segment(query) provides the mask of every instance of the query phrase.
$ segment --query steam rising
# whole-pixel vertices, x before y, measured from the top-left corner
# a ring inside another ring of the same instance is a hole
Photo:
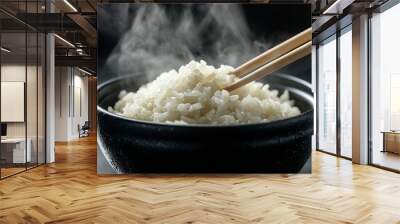
[[[255,39],[248,27],[240,5],[234,4],[178,5],[179,9],[169,5],[145,4],[135,7],[136,11],[133,15],[131,26],[121,39],[107,60],[106,66],[119,75],[125,75],[146,74],[150,81],[161,73],[172,69],[176,69],[194,59],[198,60],[202,59],[215,66],[222,64],[236,66],[267,49],[268,45]]]

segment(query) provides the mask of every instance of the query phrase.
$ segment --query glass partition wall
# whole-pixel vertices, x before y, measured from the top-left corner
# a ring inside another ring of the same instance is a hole
[[[337,90],[336,83],[337,79],[336,64],[336,36],[334,35],[318,45],[317,52],[318,74],[317,73],[318,87],[318,134],[317,132],[318,140],[318,149],[329,153],[336,154],[337,144],[336,106],[336,94]]]
[[[389,1],[370,12],[368,37],[369,41],[369,55],[368,64],[369,68],[368,95],[368,130],[369,164],[400,173],[400,66],[398,54],[400,50],[400,31],[398,24],[400,20],[400,4],[395,1]],[[352,155],[352,55],[352,38],[351,25],[335,33],[335,37],[331,37],[317,45],[317,83],[318,89],[317,96],[317,149],[326,152],[350,159]]]
[[[17,21],[5,14],[0,12],[0,21],[13,21],[11,27],[9,22],[6,24],[0,23],[0,44],[1,48],[0,67],[1,94],[0,103],[1,138],[0,151],[0,178],[2,179],[15,174],[45,163],[45,72],[45,35],[26,24]],[[33,12],[40,9],[37,2],[31,2],[27,5],[23,0],[17,4],[27,12]]]
[[[400,49],[400,31],[398,24],[400,20],[400,3],[386,10],[373,14],[370,20],[371,24],[370,30],[371,40],[370,52],[371,58],[370,88],[370,142],[370,163],[374,165],[393,170],[400,171],[400,70],[399,55]]]
[[[352,44],[351,24],[335,34],[321,42],[317,46],[317,100],[317,150],[349,159],[352,157],[352,99]]]
[[[21,32],[7,33],[1,32],[1,45],[2,49],[1,56],[1,75],[0,79],[1,83],[1,127],[1,142],[0,146],[1,154],[1,178],[26,170],[26,161],[30,163],[30,151],[26,150],[27,146],[26,141],[25,95],[26,85],[26,32]]]
[[[352,38],[351,25],[341,31],[340,40],[339,57],[340,79],[339,83],[340,83],[339,91],[340,97],[339,96],[340,105],[339,109],[340,113],[339,117],[340,136],[340,155],[348,158],[352,158]]]

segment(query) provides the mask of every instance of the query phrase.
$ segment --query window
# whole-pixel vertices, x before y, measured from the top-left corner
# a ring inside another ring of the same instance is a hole
[[[317,146],[319,150],[326,151],[332,153],[336,153],[337,144],[336,131],[337,133],[336,122],[336,79],[337,75],[336,68],[336,36],[333,36],[318,46],[317,52],[318,56],[317,58],[318,68],[318,125],[318,144]]]
[[[344,28],[318,45],[317,53],[318,75],[317,74],[318,87],[317,110],[318,120],[317,124],[318,148],[319,150],[337,155],[349,159],[352,157],[352,26],[350,24]]]
[[[345,157],[352,158],[352,37],[351,26],[349,26],[343,30],[342,30],[340,38],[340,103],[340,154]]]
[[[378,14],[374,14],[371,20],[371,78],[370,117],[371,123],[370,128],[370,135],[372,143],[371,147],[370,159],[373,164],[397,170],[400,170],[400,99],[400,66],[398,54],[400,51],[400,30],[397,25],[400,20],[400,3],[387,10]]]

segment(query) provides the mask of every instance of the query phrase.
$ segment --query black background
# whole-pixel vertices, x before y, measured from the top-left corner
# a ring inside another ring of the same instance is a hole
[[[304,30],[311,26],[311,14],[310,5],[304,4],[289,5],[251,4],[241,4],[248,25],[251,31],[260,39],[266,40],[275,45]],[[107,70],[106,60],[112,51],[117,45],[124,34],[130,27],[136,11],[142,4],[127,3],[117,4],[104,3],[98,5],[98,85],[114,76]],[[301,78],[307,81],[311,82],[311,57],[308,56],[284,68],[280,72],[287,73]],[[167,7],[173,16],[179,17],[179,13],[186,4],[162,4]],[[128,7],[128,12],[130,16],[118,13],[118,9],[122,7]],[[254,56],[262,52],[260,49],[260,52],[254,52]],[[109,28],[115,25],[115,30]],[[209,3],[212,4],[226,4],[224,3]],[[194,53],[201,55],[201,52]],[[206,44],[207,39],[203,40]]]

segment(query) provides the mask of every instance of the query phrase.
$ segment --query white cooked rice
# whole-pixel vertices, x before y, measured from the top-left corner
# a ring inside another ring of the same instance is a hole
[[[136,93],[132,92],[121,91],[119,99],[114,106],[107,109],[110,111],[133,119],[168,123],[191,124],[233,124],[254,123],[270,121],[291,117],[300,114],[300,110],[297,107],[293,106],[294,102],[290,100],[288,90],[278,97],[278,90],[270,90],[268,84],[263,85],[261,82],[252,82],[232,92],[221,90],[221,88],[225,87],[237,80],[238,78],[229,74],[234,69],[230,66],[222,65],[217,69],[203,61],[198,62],[192,61],[186,65],[180,67],[178,71],[172,70],[162,74],[153,81],[141,87]]]

